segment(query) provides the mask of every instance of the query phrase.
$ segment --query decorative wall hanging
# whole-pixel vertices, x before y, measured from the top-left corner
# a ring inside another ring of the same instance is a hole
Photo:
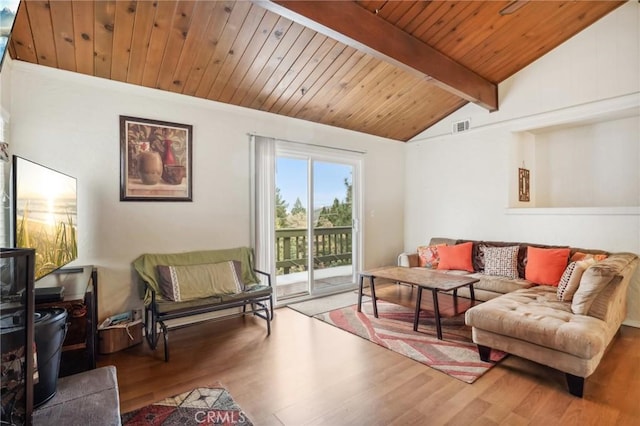
[[[519,180],[518,178],[519,186],[519,201],[524,202],[530,202],[530,170],[523,168],[519,168]]]
[[[120,116],[120,155],[121,159],[120,172],[120,201],[192,201],[192,125],[188,125],[126,116]]]

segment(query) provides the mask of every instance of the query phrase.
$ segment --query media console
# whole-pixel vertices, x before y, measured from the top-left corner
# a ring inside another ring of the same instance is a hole
[[[67,312],[68,331],[63,344],[59,376],[61,377],[96,368],[97,329],[98,313],[97,284],[97,269],[91,265],[79,267],[62,268],[39,280],[35,284],[35,288],[63,287],[62,300],[43,303],[36,302],[35,307],[36,311],[47,308],[64,308]]]

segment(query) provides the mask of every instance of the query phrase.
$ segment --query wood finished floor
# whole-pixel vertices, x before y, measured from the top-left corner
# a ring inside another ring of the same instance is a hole
[[[586,382],[584,399],[579,399],[568,394],[562,373],[511,355],[471,385],[470,385],[355,336],[287,308],[277,309],[271,336],[267,338],[264,321],[251,317],[204,323],[170,332],[171,362],[162,361],[162,346],[152,353],[145,343],[114,354],[100,356],[99,365],[115,365],[117,369],[121,407],[123,413],[190,389],[219,382],[224,385],[256,425],[440,425],[444,424],[459,425],[638,425],[640,421],[640,329],[623,327],[595,373]]]

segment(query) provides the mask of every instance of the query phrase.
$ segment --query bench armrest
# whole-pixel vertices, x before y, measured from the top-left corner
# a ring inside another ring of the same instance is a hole
[[[258,270],[254,268],[253,271],[257,273],[267,277],[267,283],[270,288],[272,286],[271,281],[271,275],[265,272]]]

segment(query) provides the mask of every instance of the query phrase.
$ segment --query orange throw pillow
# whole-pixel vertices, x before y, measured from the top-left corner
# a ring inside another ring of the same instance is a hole
[[[588,259],[593,259],[598,262],[603,260],[607,258],[607,254],[589,254],[580,252],[576,252],[571,258],[570,260],[573,261],[580,261]]]
[[[439,270],[464,270],[470,272],[474,272],[472,261],[472,242],[468,242],[451,246],[446,246],[438,247],[439,262],[437,268]]]
[[[527,251],[527,263],[525,269],[525,277],[527,280],[537,284],[557,286],[568,264],[570,249],[551,249],[539,248],[528,246]]]

